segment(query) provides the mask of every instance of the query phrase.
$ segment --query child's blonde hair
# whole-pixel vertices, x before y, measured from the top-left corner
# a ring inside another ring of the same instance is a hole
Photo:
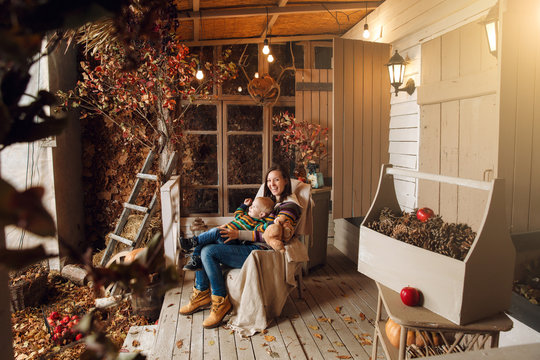
[[[271,198],[267,197],[256,197],[254,201],[258,201],[261,211],[263,211],[265,216],[269,215],[273,210],[274,208],[274,202]]]

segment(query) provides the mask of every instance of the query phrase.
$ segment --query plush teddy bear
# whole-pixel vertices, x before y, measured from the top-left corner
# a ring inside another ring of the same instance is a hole
[[[265,230],[263,234],[263,238],[267,244],[268,244],[276,251],[284,252],[284,245],[282,239],[283,231],[283,227],[279,224],[274,223],[268,226]]]
[[[283,216],[279,216],[274,220],[274,224],[269,225],[263,234],[263,238],[274,250],[284,252],[284,246],[292,237],[294,233],[294,227],[290,220]]]

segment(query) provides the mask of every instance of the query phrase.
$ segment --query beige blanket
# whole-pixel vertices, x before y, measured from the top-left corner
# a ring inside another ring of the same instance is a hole
[[[242,268],[230,270],[226,276],[226,281],[230,299],[233,305],[233,312],[228,324],[232,328],[244,336],[250,336],[265,329],[274,318],[280,315],[289,293],[296,287],[295,274],[300,268],[303,262],[308,260],[307,250],[304,244],[296,238],[286,246],[285,254],[269,250],[254,250],[246,260]]]

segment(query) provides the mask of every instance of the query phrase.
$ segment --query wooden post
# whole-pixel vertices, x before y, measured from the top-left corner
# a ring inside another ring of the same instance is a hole
[[[0,348],[4,354],[2,357],[7,360],[13,359],[13,352],[12,343],[13,345],[11,322],[10,299],[9,287],[8,283],[9,279],[8,272],[4,267],[0,266],[0,295],[0,306],[0,332],[3,336],[0,336]],[[0,248],[5,248],[5,236],[4,229],[2,226],[0,233]]]

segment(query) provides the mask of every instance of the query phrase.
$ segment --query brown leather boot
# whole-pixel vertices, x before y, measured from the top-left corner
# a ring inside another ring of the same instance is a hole
[[[229,296],[224,297],[212,295],[212,303],[211,312],[209,316],[203,322],[203,328],[214,328],[219,326],[225,316],[232,308],[232,306],[229,300]]]
[[[210,289],[204,290],[205,291],[200,291],[193,287],[193,291],[189,303],[180,308],[179,312],[183,315],[189,315],[203,309],[208,308],[208,306],[212,301],[210,294]]]

